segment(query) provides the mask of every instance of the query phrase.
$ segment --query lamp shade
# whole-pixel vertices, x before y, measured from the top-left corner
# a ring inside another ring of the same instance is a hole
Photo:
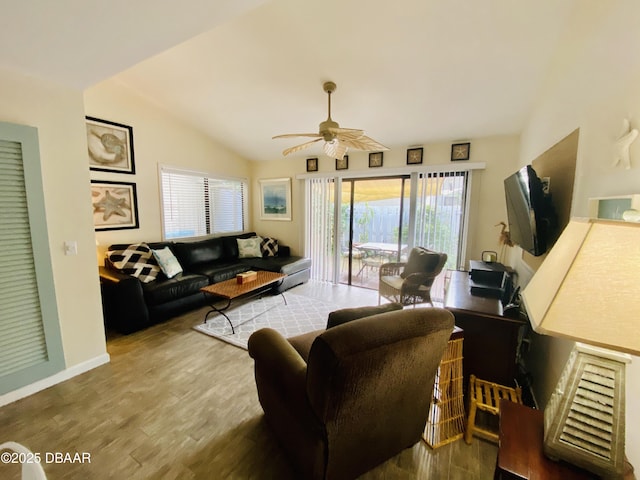
[[[574,348],[544,413],[544,451],[548,456],[568,461],[607,478],[621,478],[624,464],[625,440],[625,368],[630,359],[628,353],[640,355],[639,317],[640,305],[640,223],[572,219],[523,292],[522,298],[533,329],[539,333],[578,341]]]
[[[565,338],[640,356],[640,318],[637,314],[640,310],[640,223],[634,223],[579,219],[572,219],[536,273],[522,293],[522,299],[533,329],[538,333]]]

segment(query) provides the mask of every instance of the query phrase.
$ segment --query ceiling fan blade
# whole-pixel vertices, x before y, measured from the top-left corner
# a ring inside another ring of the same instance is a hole
[[[286,134],[278,135],[271,138],[274,139],[281,138],[302,137],[310,137],[315,138],[320,137],[322,136],[317,133],[302,133],[298,134]]]
[[[326,142],[324,146],[324,150],[327,155],[333,158],[342,159],[346,153],[348,147],[338,140],[334,138],[334,140],[330,142]]]
[[[361,129],[344,128],[340,127],[330,127],[328,130],[333,133],[339,134],[343,133],[347,133],[360,134],[361,136],[365,132]]]
[[[283,155],[286,156],[290,154],[304,149],[321,140],[323,139],[321,138],[317,138],[317,139],[286,149],[283,151]]]
[[[341,138],[350,139],[355,139],[360,138],[364,135],[364,131],[357,129],[335,128],[329,128],[328,131],[332,133]]]
[[[350,138],[343,138],[340,136],[338,137],[343,144],[348,147],[358,150],[369,151],[390,150],[385,146],[367,136],[364,135],[356,139]]]

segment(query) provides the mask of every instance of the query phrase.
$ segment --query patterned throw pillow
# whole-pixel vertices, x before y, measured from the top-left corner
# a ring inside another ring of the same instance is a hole
[[[148,245],[143,243],[129,245],[125,250],[115,251],[111,251],[107,253],[109,260],[115,268],[125,273],[137,277],[142,283],[148,283],[155,280],[161,270]]]
[[[160,250],[152,250],[154,256],[160,267],[162,271],[168,278],[172,278],[179,273],[183,272],[183,268],[181,266],[179,262],[169,247],[165,247]]]
[[[278,251],[278,243],[277,239],[271,238],[262,238],[261,244],[260,246],[263,257],[272,257],[277,255]]]
[[[239,252],[239,258],[262,258],[262,253],[260,247],[261,241],[260,237],[256,236],[251,238],[245,239],[237,239],[238,248]]]

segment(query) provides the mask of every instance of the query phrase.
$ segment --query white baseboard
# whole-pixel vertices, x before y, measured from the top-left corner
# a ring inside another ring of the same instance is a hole
[[[110,362],[110,357],[108,353],[98,356],[64,370],[56,374],[0,396],[0,407],[26,397],[57,384],[72,378],[102,365]]]

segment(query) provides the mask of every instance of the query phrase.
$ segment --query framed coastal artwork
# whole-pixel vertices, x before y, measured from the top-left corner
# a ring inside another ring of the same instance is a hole
[[[276,179],[268,179],[260,180],[260,198],[261,202],[260,219],[265,220],[272,220],[291,221],[292,217],[291,212],[291,178],[278,178]]]
[[[135,174],[135,169],[132,127],[109,121],[87,116],[86,121],[86,128],[89,164],[90,170],[130,174]]]
[[[470,141],[465,143],[460,143],[452,144],[451,149],[451,161],[458,161],[469,160],[470,156]]]
[[[139,228],[136,187],[135,183],[91,180],[91,198],[93,210],[94,227],[96,231],[110,230],[131,229]]]
[[[370,168],[377,167],[382,167],[383,165],[383,152],[372,152],[374,153],[369,153],[369,166]]]
[[[338,170],[346,170],[348,169],[349,161],[349,156],[344,154],[343,158],[336,158],[335,161],[335,169]]]
[[[411,148],[407,149],[407,156],[406,161],[407,165],[414,164],[423,164],[423,147],[417,147],[415,148]]]

